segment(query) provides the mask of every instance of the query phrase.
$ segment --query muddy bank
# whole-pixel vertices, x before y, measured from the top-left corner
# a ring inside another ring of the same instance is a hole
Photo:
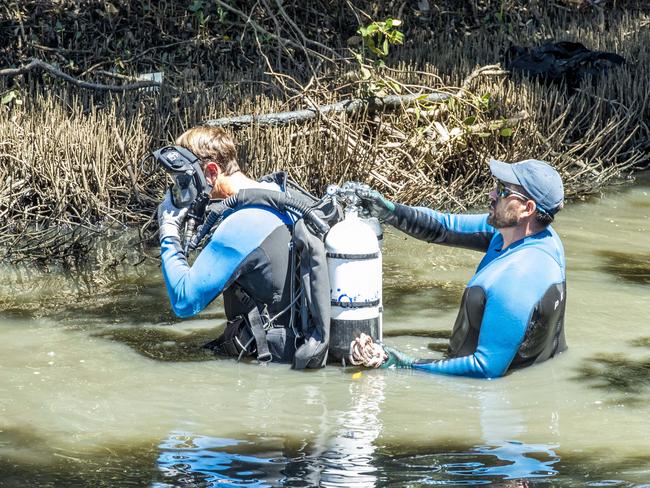
[[[531,157],[552,161],[564,175],[569,197],[584,196],[647,165],[649,71],[646,46],[650,40],[650,8],[633,2],[588,6],[573,2],[555,4],[486,2],[477,7],[450,1],[440,5],[383,5],[324,2],[303,10],[296,4],[280,6],[259,4],[247,10],[241,3],[195,1],[189,6],[176,1],[159,4],[89,2],[85,9],[76,3],[15,2],[5,8],[6,18],[0,24],[0,36],[8,41],[0,51],[1,68],[24,66],[34,56],[83,82],[116,86],[133,83],[138,73],[164,73],[161,87],[113,92],[82,88],[41,70],[0,79],[0,201],[2,254],[5,259],[75,259],[88,253],[94,237],[111,229],[136,228],[143,242],[155,242],[156,225],[152,216],[166,182],[163,174],[141,158],[149,151],[167,143],[190,125],[229,116],[287,111],[378,95],[439,92],[452,95],[448,100],[377,113],[329,114],[303,124],[275,127],[248,124],[235,130],[243,162],[253,176],[281,168],[317,194],[330,182],[361,179],[398,201],[460,211],[483,205],[490,179],[485,168],[489,156],[511,161]],[[550,40],[580,41],[591,49],[620,53],[628,61],[623,65],[584,79],[570,94],[562,83],[549,85],[494,69],[476,73],[476,67],[503,64],[503,52],[512,44],[531,46]],[[388,56],[380,59],[359,44],[358,28],[389,17],[400,18],[405,42],[388,46]]]

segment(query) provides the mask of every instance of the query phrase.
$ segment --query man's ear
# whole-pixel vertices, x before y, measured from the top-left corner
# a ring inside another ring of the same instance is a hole
[[[221,168],[214,162],[208,162],[204,165],[203,169],[206,179],[212,186],[214,183],[218,177],[222,172]]]
[[[525,212],[529,215],[533,215],[535,212],[537,208],[536,203],[532,200],[527,200],[526,204],[526,208]]]

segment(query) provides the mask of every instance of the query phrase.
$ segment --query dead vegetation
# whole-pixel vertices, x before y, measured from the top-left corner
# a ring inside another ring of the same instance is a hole
[[[23,74],[0,78],[0,241],[5,259],[79,257],[88,252],[96,235],[129,227],[138,229],[142,242],[151,238],[156,230],[152,218],[166,178],[141,158],[194,124],[226,117],[310,109],[347,100],[391,95],[446,93],[446,100],[401,105],[395,110],[318,113],[318,117],[299,125],[239,125],[236,135],[247,170],[255,177],[280,168],[318,194],[330,183],[362,179],[396,200],[461,211],[483,205],[489,181],[485,166],[490,156],[509,161],[533,157],[552,161],[564,175],[569,197],[591,193],[629,171],[647,167],[649,78],[647,45],[650,40],[650,13],[633,3],[591,2],[452,2],[383,3],[317,2],[304,9],[299,2],[181,2],[107,2],[63,0],[16,2],[1,7],[0,37],[12,40],[0,49],[0,69],[20,70],[36,58],[79,82],[100,86],[133,86],[141,72],[164,72],[162,85],[115,93],[69,82],[37,63]],[[507,44],[534,45],[548,39],[580,41],[591,48],[617,52],[628,59],[626,65],[583,82],[575,93],[504,73],[497,64]],[[384,68],[351,54],[360,50],[354,38],[358,27],[390,16],[403,19],[404,45],[392,47]]]

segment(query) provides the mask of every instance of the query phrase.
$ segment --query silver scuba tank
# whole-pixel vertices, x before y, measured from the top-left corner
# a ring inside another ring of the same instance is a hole
[[[367,222],[358,215],[357,207],[347,207],[344,219],[332,227],[325,240],[330,284],[331,307],[330,344],[329,353],[332,360],[346,364],[351,342],[362,333],[369,335],[376,341],[382,341],[382,257],[376,229],[382,230],[378,222]]]

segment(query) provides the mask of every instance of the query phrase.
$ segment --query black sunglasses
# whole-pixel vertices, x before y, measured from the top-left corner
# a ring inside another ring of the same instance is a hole
[[[497,180],[496,185],[496,193],[498,197],[502,198],[506,198],[512,195],[521,199],[524,201],[531,200],[531,198],[517,191],[507,187],[501,180]]]

